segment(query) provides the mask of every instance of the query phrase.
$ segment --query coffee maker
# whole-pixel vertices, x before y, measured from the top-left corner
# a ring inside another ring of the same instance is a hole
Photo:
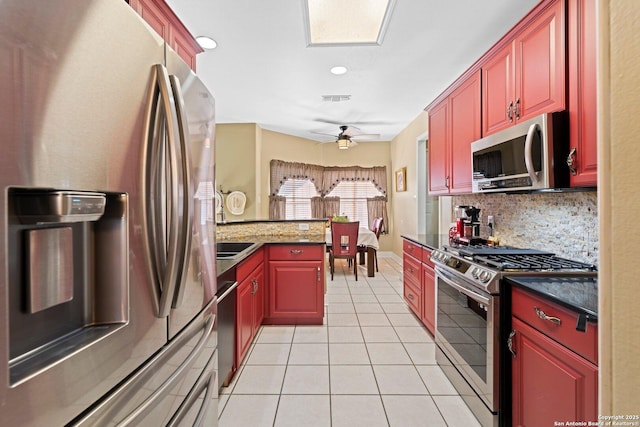
[[[456,225],[450,229],[450,243],[455,244],[472,245],[474,244],[485,243],[485,240],[480,237],[480,209],[473,206],[462,205],[454,207],[454,214],[456,218]]]
[[[471,206],[461,205],[459,206],[455,206],[454,210],[454,214],[456,218],[455,236],[459,238],[461,237],[465,237],[464,228],[464,224],[465,220],[469,220],[466,211]]]

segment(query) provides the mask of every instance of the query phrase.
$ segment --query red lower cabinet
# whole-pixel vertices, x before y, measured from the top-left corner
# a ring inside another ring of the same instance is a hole
[[[570,421],[589,422],[597,421],[598,393],[598,366],[578,353],[581,349],[594,347],[597,325],[589,324],[586,329],[592,333],[575,332],[576,323],[565,310],[526,292],[513,289],[512,331],[508,341],[512,356],[512,425],[532,427],[560,425],[555,423]],[[550,316],[561,321],[557,325],[530,315],[536,308],[541,309]],[[559,337],[571,337],[568,343],[556,340]],[[581,333],[579,342],[575,337]]]
[[[264,252],[261,248],[238,266],[237,271],[237,278],[239,282],[237,289],[236,316],[236,349],[235,356],[236,368],[239,367],[247,352],[264,318],[265,297]]]
[[[421,320],[426,327],[431,333],[433,335],[435,335],[435,323],[436,311],[435,313],[436,306],[435,295],[436,297],[435,282],[435,273],[432,267],[423,263],[422,266],[422,295],[423,301],[422,308],[423,306]]]
[[[434,264],[430,261],[431,249],[416,244],[405,239],[403,242],[403,295],[408,306],[421,321],[430,333],[435,336],[435,298],[436,294]]]
[[[268,300],[268,310],[265,316],[265,324],[322,324],[324,315],[324,245],[272,245],[269,251],[268,273],[269,277]]]

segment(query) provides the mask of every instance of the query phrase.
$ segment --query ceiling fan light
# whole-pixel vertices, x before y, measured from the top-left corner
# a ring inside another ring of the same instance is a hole
[[[338,139],[337,144],[338,142],[338,148],[341,149],[348,149],[349,147],[349,142],[351,142],[347,139]]]

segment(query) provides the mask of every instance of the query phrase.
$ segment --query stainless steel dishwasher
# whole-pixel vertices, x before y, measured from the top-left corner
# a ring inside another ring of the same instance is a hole
[[[218,276],[218,288],[216,295],[218,298],[218,304],[217,308],[218,312],[218,368],[219,388],[228,385],[233,376],[234,371],[235,351],[235,325],[237,294],[237,289],[238,283],[235,279],[236,274],[235,267]]]

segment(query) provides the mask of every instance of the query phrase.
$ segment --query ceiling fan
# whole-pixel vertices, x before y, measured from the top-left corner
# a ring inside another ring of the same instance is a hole
[[[341,125],[339,128],[341,132],[337,135],[331,133],[317,132],[311,132],[313,133],[323,135],[327,135],[335,137],[335,141],[324,141],[327,142],[333,142],[337,143],[339,149],[347,149],[356,145],[357,145],[357,140],[374,140],[379,138],[381,136],[378,134],[366,134],[362,133],[360,129],[354,126]]]

